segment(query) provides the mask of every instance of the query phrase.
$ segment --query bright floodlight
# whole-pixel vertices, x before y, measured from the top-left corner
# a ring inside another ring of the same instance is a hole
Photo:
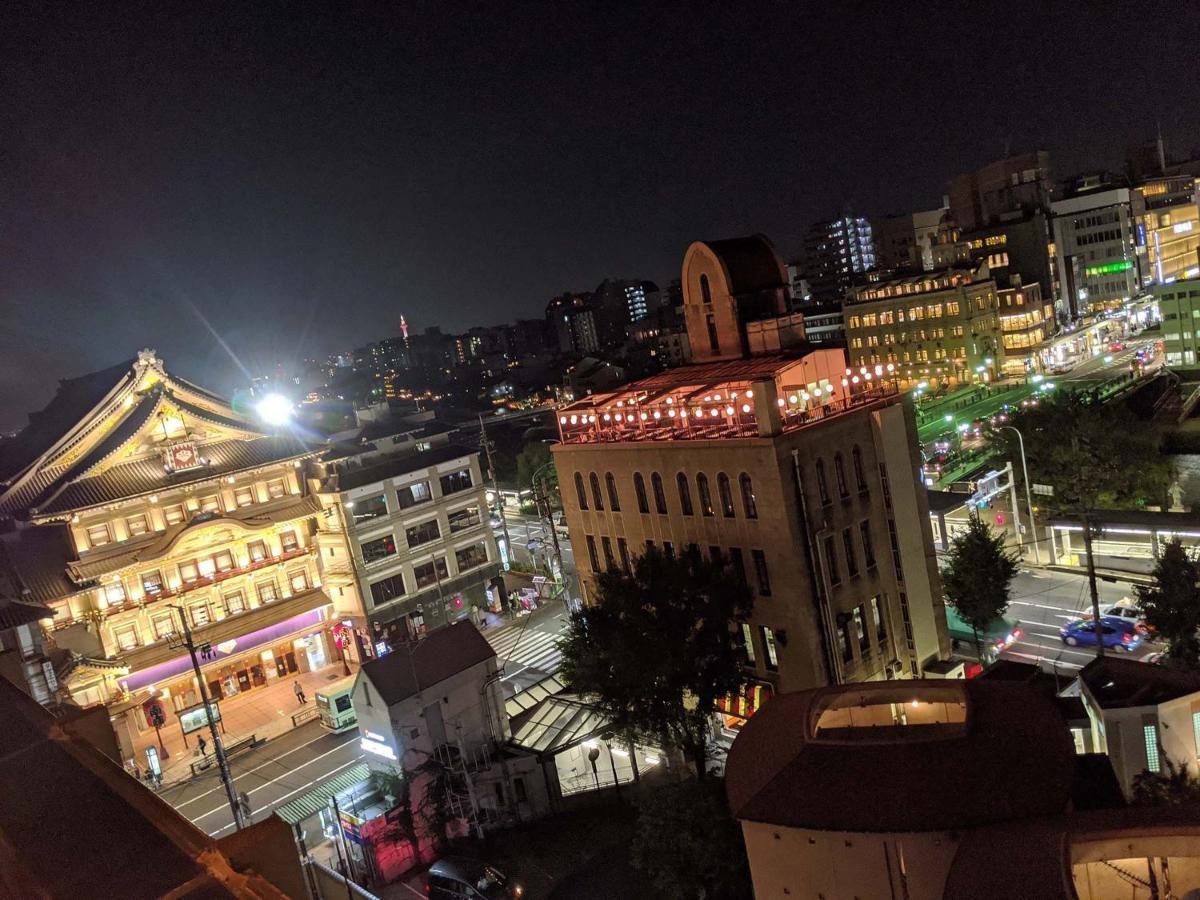
[[[290,420],[292,413],[292,403],[284,396],[277,393],[270,393],[265,396],[257,403],[255,408],[258,415],[265,423],[276,426],[285,424]]]

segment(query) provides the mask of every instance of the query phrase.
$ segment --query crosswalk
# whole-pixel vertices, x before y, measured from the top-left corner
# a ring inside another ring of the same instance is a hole
[[[561,663],[561,654],[556,645],[560,635],[537,630],[531,625],[523,629],[521,624],[505,625],[493,631],[485,632],[485,636],[501,660],[505,671],[503,679],[507,681],[520,675],[550,674],[557,671]]]

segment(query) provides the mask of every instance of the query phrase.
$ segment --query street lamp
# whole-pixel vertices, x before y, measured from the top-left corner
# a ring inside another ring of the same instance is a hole
[[[1029,512],[1030,527],[1032,531],[1035,551],[1035,558],[1040,566],[1042,562],[1040,548],[1031,496],[1031,491],[1022,433],[1015,426],[1003,425],[997,430],[1012,430],[1018,437],[1023,476]]]

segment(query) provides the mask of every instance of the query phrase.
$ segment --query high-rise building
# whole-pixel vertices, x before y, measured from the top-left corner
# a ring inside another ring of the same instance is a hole
[[[1146,268],[1143,274],[1145,283],[1167,284],[1180,278],[1191,278],[1200,275],[1200,178],[1190,175],[1176,175],[1157,179],[1140,185],[1132,190],[1131,203],[1132,213],[1136,221],[1136,240],[1146,248]]]
[[[957,226],[965,232],[970,232],[994,223],[1007,213],[1028,212],[1048,209],[1053,191],[1049,155],[1046,151],[1037,151],[1009,157],[990,163],[975,171],[953,177],[948,186],[950,213]]]
[[[565,293],[552,299],[547,305],[545,315],[547,326],[554,336],[558,352],[566,354],[582,355],[596,353],[600,351],[600,336],[590,294]]]
[[[1025,213],[1007,213],[990,223],[970,231],[963,230],[958,239],[966,246],[968,259],[976,263],[987,261],[994,274],[1001,269],[1020,278],[1024,284],[1038,283],[1044,297],[1052,299],[1058,295],[1058,276],[1052,256],[1052,239],[1048,211],[1036,210]]]
[[[600,352],[612,352],[620,348],[628,338],[631,327],[647,317],[652,307],[657,307],[659,292],[654,282],[631,280],[606,279],[592,292],[590,305],[593,313]]]
[[[703,556],[728,562],[756,594],[753,616],[738,626],[755,683],[748,696],[838,682],[915,676],[948,653],[944,615],[910,406],[884,381],[850,384],[843,350],[807,346],[726,353],[765,311],[762,296],[750,286],[783,287],[782,267],[765,241],[754,238],[692,244],[684,258],[683,281],[689,334],[703,361],[582,399],[559,409],[561,440],[553,449],[586,602],[592,602],[599,572],[630,569],[634,559],[652,545],[670,556]]]
[[[921,266],[920,252],[916,245],[916,234],[913,214],[901,214],[872,217],[870,221],[876,264],[880,269],[891,270],[904,269]]]
[[[845,216],[838,219],[814,223],[807,232],[804,243],[804,269],[813,300],[817,302],[840,302],[858,275],[877,267],[870,221],[863,217]]]
[[[107,704],[125,757],[138,757],[155,737],[143,702],[155,697],[178,714],[202,702],[190,659],[175,638],[186,622],[207,652],[201,670],[209,695],[219,700],[254,691],[289,676],[341,664],[334,632],[362,634],[361,606],[354,579],[328,570],[349,560],[345,534],[326,517],[306,478],[312,459],[325,448],[273,433],[217,396],[168,372],[150,349],[124,364],[62,383],[54,400],[0,451],[0,515],[18,522],[3,539],[24,597],[54,610],[46,641],[60,695],[80,705]]]
[[[1118,307],[1137,296],[1141,284],[1137,232],[1132,211],[1130,189],[1109,183],[1086,181],[1052,204],[1052,222],[1058,274],[1064,313],[1072,320]]]

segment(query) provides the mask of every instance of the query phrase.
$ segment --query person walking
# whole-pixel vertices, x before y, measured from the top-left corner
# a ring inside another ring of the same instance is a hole
[[[198,744],[199,754],[202,759],[206,755],[207,742],[202,734],[198,739]]]
[[[298,679],[294,680],[293,689],[296,696],[300,704],[304,706],[307,702],[307,699],[305,695],[304,689]]]

